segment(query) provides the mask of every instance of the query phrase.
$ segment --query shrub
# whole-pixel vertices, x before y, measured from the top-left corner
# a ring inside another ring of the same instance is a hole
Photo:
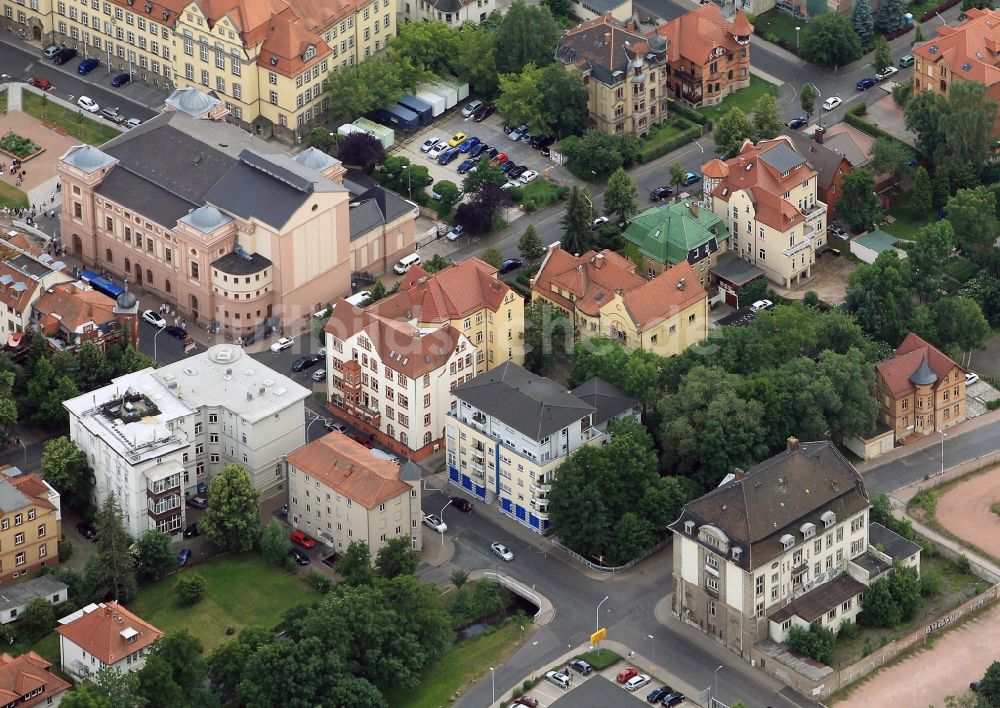
[[[712,121],[696,110],[681,102],[676,102],[669,99],[668,104],[669,110],[672,114],[681,116],[700,125],[705,125],[711,128]]]
[[[875,645],[873,644],[871,639],[866,639],[864,647],[861,650],[861,656],[867,656],[872,653],[875,649]]]
[[[921,596],[928,597],[938,594],[941,590],[942,586],[942,580],[940,575],[934,568],[927,568],[921,573],[920,580],[920,586]]]
[[[828,665],[832,662],[835,643],[835,636],[832,631],[821,626],[818,622],[814,622],[807,631],[794,625],[789,632],[788,644],[792,651]]]
[[[58,558],[60,563],[67,561],[72,557],[74,550],[72,542],[67,540],[58,542]]]
[[[857,624],[849,620],[845,620],[840,625],[837,637],[838,641],[842,640],[847,641],[855,638],[860,634],[860,629]]]
[[[196,604],[202,597],[206,589],[207,584],[203,576],[197,573],[190,573],[181,577],[178,581],[175,587],[175,591],[182,604],[189,605]]]
[[[315,570],[310,570],[306,577],[306,581],[318,592],[324,595],[330,592],[333,587],[333,581],[321,573]]]
[[[971,563],[968,557],[962,554],[956,561],[956,565],[960,571],[966,574],[971,574],[972,572]]]
[[[867,105],[863,102],[856,103],[848,109],[847,113],[859,116],[866,115],[867,111]]]

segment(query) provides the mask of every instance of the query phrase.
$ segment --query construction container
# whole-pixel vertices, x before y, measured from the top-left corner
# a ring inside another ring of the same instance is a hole
[[[418,87],[420,91],[430,91],[440,96],[445,99],[445,110],[450,109],[457,105],[458,99],[457,90],[440,82],[432,82]]]
[[[431,104],[418,98],[411,94],[406,94],[396,101],[398,104],[414,112],[419,116],[421,124],[425,125],[431,122],[433,118],[433,110]]]
[[[375,110],[372,114],[372,116],[376,122],[406,131],[414,131],[420,128],[420,119],[418,115],[412,111],[404,107],[397,104],[391,104]]]
[[[433,117],[438,117],[443,114],[446,109],[446,102],[443,97],[429,90],[423,90],[418,92],[414,95],[418,98],[431,105]]]
[[[457,98],[459,102],[464,101],[469,95],[469,84],[460,81],[454,77],[449,75],[446,75],[440,79],[440,82],[450,86],[456,90],[457,94]]]
[[[384,150],[388,151],[395,142],[395,133],[393,129],[387,126],[376,123],[366,118],[362,117],[353,122],[355,126],[364,130],[378,139],[382,145]]]
[[[358,132],[364,132],[364,129],[356,125],[349,123],[341,125],[336,132],[341,136],[345,137],[353,133]]]

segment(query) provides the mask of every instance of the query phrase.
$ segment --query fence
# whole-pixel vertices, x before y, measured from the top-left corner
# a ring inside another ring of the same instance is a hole
[[[614,573],[622,572],[631,568],[641,561],[652,555],[672,542],[672,535],[668,537],[655,546],[647,553],[637,558],[633,559],[624,565],[612,567],[605,566],[592,562],[574,551],[563,545],[557,539],[552,539],[551,543],[568,554],[574,559],[590,568],[599,572]]]

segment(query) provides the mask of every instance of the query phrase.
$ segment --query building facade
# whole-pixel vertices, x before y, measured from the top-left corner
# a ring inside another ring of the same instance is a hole
[[[133,673],[143,668],[151,645],[165,633],[143,620],[115,601],[105,603],[91,604],[59,620],[60,650],[62,671],[79,683],[107,666],[124,673]]]
[[[288,519],[293,528],[304,531],[340,553],[353,542],[366,542],[374,560],[378,552],[389,540],[401,536],[409,538],[412,549],[421,550],[421,467],[408,461],[401,465],[375,456],[365,446],[338,432],[333,432],[292,452],[288,457],[289,492]]]
[[[420,21],[442,21],[456,28],[467,22],[481,25],[496,9],[495,0],[402,0],[398,4],[403,22]]]
[[[891,357],[876,365],[876,393],[879,403],[879,422],[893,430],[897,442],[911,435],[927,436],[966,421],[966,371],[949,357],[914,333],[909,333]]]
[[[454,387],[506,361],[523,361],[523,299],[497,277],[497,269],[477,259],[470,259],[431,275],[416,266],[404,276],[398,292],[360,310],[344,300],[335,303],[327,327],[327,392],[331,406],[405,456],[420,458],[439,448],[445,432],[445,417],[450,407],[450,391]]]
[[[555,471],[568,455],[583,445],[603,443],[607,438],[608,421],[618,418],[639,419],[638,403],[606,382],[596,379],[586,382],[572,392],[551,380],[532,374],[516,364],[508,362],[454,389],[455,406],[447,421],[447,462],[450,482],[537,532],[544,533],[549,530],[548,497]]]
[[[770,281],[787,288],[808,279],[817,254],[826,247],[827,205],[818,199],[818,174],[806,158],[795,150],[788,136],[780,136],[773,140],[762,141],[755,145],[746,140],[736,156],[726,161],[714,159],[703,165],[705,198],[709,208],[729,226],[731,251],[763,270]]]
[[[15,656],[5,653],[0,655],[0,700],[5,701],[4,705],[22,708],[29,708],[33,706],[58,706],[71,685],[51,671],[51,663],[35,652],[31,651]]]
[[[829,441],[802,443],[791,437],[786,450],[744,473],[738,469],[716,489],[685,505],[679,519],[670,526],[674,537],[673,612],[685,621],[699,627],[748,660],[752,646],[763,639],[784,642],[792,625],[807,628],[813,620],[836,632],[844,621],[855,621],[867,585],[892,568],[893,557],[868,546],[869,502],[862,477]]]
[[[47,254],[30,254],[20,250],[6,249],[1,246],[3,259],[0,263],[0,331],[5,332],[3,342],[13,347],[19,346],[23,334],[31,325],[32,306],[48,289],[61,283],[72,281],[72,277],[64,263],[56,260]]]
[[[108,385],[63,403],[69,412],[71,440],[85,453],[96,477],[95,499],[99,501],[113,494],[122,508],[125,528],[135,538],[152,529],[175,535],[186,526],[184,500],[204,492],[211,478],[229,463],[246,467],[254,485],[266,499],[285,489],[284,456],[304,443],[304,402],[310,391],[247,356],[240,347],[218,344],[207,351],[154,370],[149,368],[116,378]]]
[[[724,221],[708,209],[703,209],[699,203],[694,201],[684,201],[650,208],[633,217],[630,224],[623,233],[624,238],[637,246],[642,254],[647,277],[651,278],[674,266],[687,262],[704,288],[709,289],[714,285],[711,270],[716,264],[720,255],[728,251],[729,233]]]
[[[37,475],[24,473],[17,468],[8,465],[0,469],[0,583],[6,583],[36,573],[44,566],[50,566],[59,564],[58,545],[61,536],[61,506],[59,493]]]
[[[129,343],[138,348],[140,327],[137,315],[137,300],[130,292],[122,293],[117,301],[89,287],[82,281],[55,285],[48,289],[31,306],[31,320],[45,337],[50,347],[56,351],[76,353],[85,342],[92,342],[106,353],[109,346],[120,343],[127,333]]]
[[[103,0],[97,4],[70,0],[39,0],[28,3],[3,0],[5,26],[38,43],[64,43],[84,56],[99,59],[108,73],[129,73],[133,80],[170,88],[193,86],[216,93],[225,103],[234,122],[243,128],[266,137],[272,135],[289,142],[298,142],[313,126],[323,123],[331,100],[323,88],[327,73],[359,62],[384,50],[396,29],[396,7],[388,0],[355,0],[343,3],[318,3],[311,0],[278,0],[264,4],[247,0],[210,4],[178,0]]]
[[[546,302],[562,311],[573,326],[577,337],[608,337],[620,341],[624,346],[638,347],[662,356],[673,356],[708,337],[708,294],[686,259],[649,280],[635,274],[636,265],[607,248],[599,253],[590,251],[578,257],[570,256],[557,242],[550,246],[532,283],[532,299]]]
[[[42,599],[56,606],[66,602],[69,596],[69,590],[67,585],[52,574],[45,574],[29,580],[24,580],[13,585],[5,587],[0,598],[0,624],[8,624],[17,620],[31,602],[37,599]]]

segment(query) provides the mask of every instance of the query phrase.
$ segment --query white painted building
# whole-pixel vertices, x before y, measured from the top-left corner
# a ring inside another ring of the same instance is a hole
[[[59,626],[55,629],[59,635],[62,671],[78,683],[105,667],[111,667],[123,672],[133,673],[145,665],[150,645],[164,635],[162,631],[138,617],[116,602],[112,601],[107,603],[91,604],[59,620]]]
[[[398,8],[400,8],[403,22],[418,21],[430,21],[435,20],[444,22],[456,28],[467,22],[482,24],[496,8],[496,0],[399,0]]]
[[[285,487],[284,455],[305,443],[304,402],[310,392],[287,377],[259,364],[237,346],[217,345],[205,352],[154,370],[149,368],[119,377],[110,384],[63,403],[70,413],[70,437],[86,454],[95,472],[97,501],[113,493],[122,507],[126,529],[135,537],[152,528],[175,534],[184,527],[184,500],[203,491],[211,478],[228,464],[236,463],[246,467],[256,488],[267,498]]]

